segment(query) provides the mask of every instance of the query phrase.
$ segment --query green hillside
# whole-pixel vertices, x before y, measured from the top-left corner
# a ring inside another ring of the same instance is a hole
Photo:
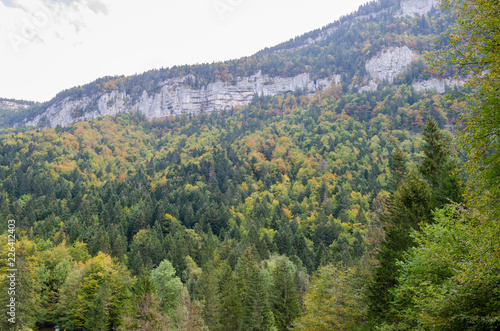
[[[52,103],[69,96],[77,98],[105,89],[140,91],[146,86],[152,89],[163,79],[192,73],[200,80],[187,83],[197,87],[212,81],[254,74],[258,69],[269,75],[292,76],[306,72],[316,79],[342,74],[342,83],[312,94],[305,90],[274,97],[255,96],[249,105],[225,111],[168,117],[151,121],[143,115],[130,113],[108,116],[57,128],[3,128],[0,137],[0,273],[1,330],[31,330],[58,325],[67,330],[496,330],[500,326],[498,211],[498,53],[498,5],[491,0],[469,7],[448,0],[464,33],[451,34],[443,45],[437,42],[438,36],[450,28],[452,14],[432,10],[429,15],[400,18],[394,17],[400,2],[384,1],[368,3],[359,12],[331,25],[243,59],[222,63],[157,70],[131,77],[104,78],[85,86],[61,92]],[[406,46],[418,52],[433,51],[447,56],[440,65],[416,61],[392,83],[382,81],[375,91],[359,93],[357,87],[366,76],[365,63],[369,57],[390,46]],[[417,91],[411,83],[438,76],[438,72],[468,79],[459,99],[451,92],[447,98],[432,91]],[[23,111],[5,111],[0,114],[7,127],[48,108],[51,102]],[[329,37],[306,47],[307,41],[334,27]],[[458,71],[473,60],[477,61],[469,72]],[[473,40],[466,24],[476,27]]]

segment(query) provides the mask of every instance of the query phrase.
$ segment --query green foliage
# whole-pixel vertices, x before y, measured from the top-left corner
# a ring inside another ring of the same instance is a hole
[[[444,67],[454,67],[468,77],[461,92],[466,103],[461,118],[461,124],[458,133],[460,148],[466,151],[467,157],[465,168],[470,178],[469,198],[477,204],[483,206],[494,218],[498,218],[498,199],[500,195],[500,171],[499,138],[498,129],[500,125],[499,107],[500,101],[499,89],[500,85],[500,33],[498,29],[500,16],[500,10],[497,1],[491,0],[469,1],[443,0],[444,8],[456,17],[456,21],[453,31],[447,35],[448,43],[436,54],[440,55],[434,65],[438,70]]]
[[[181,292],[182,288],[182,283],[179,277],[175,276],[176,272],[171,263],[167,260],[163,260],[159,265],[159,266],[151,271],[151,277],[155,284],[156,290],[157,288],[159,298],[161,299],[163,308],[166,312],[171,313],[176,309]]]
[[[225,264],[220,283],[220,301],[221,305],[219,318],[220,320],[220,330],[225,330],[229,331],[234,330],[239,330],[239,322],[243,313],[243,308],[241,299],[242,297],[241,288],[238,283],[237,279],[229,267]]]
[[[396,262],[402,259],[404,252],[415,245],[410,235],[413,230],[419,230],[422,225],[431,222],[432,216],[431,211],[434,205],[430,189],[428,185],[414,174],[410,174],[406,181],[400,186],[397,189],[388,200],[387,205],[387,213],[381,216],[387,225],[386,227],[385,240],[378,255],[380,266],[375,269],[373,280],[369,287],[368,295],[368,299],[371,317],[377,319],[390,319],[389,306],[393,298],[391,290],[395,285],[399,272]]]
[[[363,293],[361,285],[353,268],[341,267],[336,267],[332,265],[328,265],[319,269],[313,277],[311,281],[310,289],[305,299],[305,310],[302,317],[297,320],[295,326],[294,330],[354,330],[365,320],[366,307],[363,301]]]
[[[293,275],[289,268],[285,259],[281,259],[277,264],[272,275],[273,277],[273,284],[271,290],[271,305],[276,325],[279,330],[290,330],[293,322],[301,313],[301,308],[297,291],[296,286],[293,280]]]
[[[161,302],[157,294],[153,279],[144,271],[136,281],[133,293],[133,306],[130,312],[125,315],[120,330],[129,330],[162,331],[171,329],[172,321],[167,315],[161,312]]]
[[[441,132],[435,120],[429,116],[426,121],[423,129],[424,143],[422,146],[422,151],[424,155],[419,166],[419,172],[429,183],[433,190],[436,207],[441,207],[450,202],[463,202],[462,196],[463,192],[458,175],[453,171],[456,171],[456,164],[450,157],[450,153],[447,140]]]
[[[3,317],[0,321],[0,326],[2,330],[30,330],[35,327],[41,301],[40,290],[40,285],[37,280],[37,275],[36,271],[38,264],[34,255],[36,246],[33,242],[25,239],[18,240],[12,246],[12,242],[8,242],[7,234],[0,237],[1,242],[0,255],[0,285],[3,293],[0,297],[1,311]],[[7,263],[13,261],[13,255],[17,272],[7,271],[13,268]],[[15,323],[11,323],[8,319],[15,317]],[[16,298],[13,304],[10,298]],[[11,312],[15,312],[15,315],[9,314]],[[10,308],[14,305],[14,309]]]
[[[28,326],[59,323],[69,330],[97,329],[146,330],[257,330],[290,329],[304,302],[306,311],[297,324],[298,329],[354,329],[365,321],[366,306],[361,297],[363,284],[353,268],[331,266],[334,261],[340,265],[359,266],[361,261],[375,264],[371,257],[381,239],[376,237],[381,228],[375,220],[381,199],[392,189],[382,221],[387,222],[387,241],[380,258],[380,296],[389,306],[391,291],[398,275],[396,262],[413,243],[409,233],[429,221],[433,197],[444,200],[457,182],[443,175],[452,168],[423,174],[428,183],[408,173],[418,159],[421,144],[415,133],[422,131],[424,118],[433,116],[441,127],[452,119],[446,111],[460,104],[442,102],[434,92],[417,92],[411,83],[431,77],[419,60],[396,78],[396,87],[381,83],[377,91],[358,93],[355,86],[362,86],[366,60],[391,46],[407,46],[416,51],[430,49],[436,34],[446,30],[448,20],[434,11],[428,16],[395,18],[395,0],[364,4],[360,12],[367,16],[346,24],[350,18],[313,32],[248,58],[220,63],[155,70],[131,77],[106,77],[90,84],[59,93],[52,102],[91,96],[89,108],[75,111],[76,118],[97,105],[97,95],[114,91],[126,93],[132,103],[146,91],[153,92],[168,78],[185,77],[184,85],[196,89],[218,80],[235,84],[237,77],[260,73],[271,76],[292,76],[307,73],[315,80],[341,74],[342,86],[333,86],[311,95],[305,90],[276,97],[255,96],[249,105],[214,113],[170,117],[150,122],[143,116],[128,114],[101,118],[56,129],[31,130],[5,129],[0,136],[0,227],[6,230],[5,221],[15,216],[21,231],[26,231],[28,269],[23,296],[35,309],[18,310]],[[29,114],[0,112],[0,117],[10,122],[41,113],[51,102],[30,108]],[[432,147],[426,142],[423,152],[433,159]],[[319,269],[309,290],[309,276]],[[1,255],[0,261],[5,267],[6,257]],[[302,48],[311,40],[318,42]]]
[[[498,224],[486,221],[483,216],[474,211],[465,209],[459,205],[449,205],[435,213],[435,223],[423,227],[422,232],[412,234],[419,246],[410,249],[401,265],[401,274],[398,280],[399,284],[395,290],[395,299],[393,305],[398,317],[397,329],[486,330],[499,329],[499,321],[500,293],[498,289],[500,262],[498,255],[499,243],[497,234]]]
[[[237,277],[241,288],[242,302],[242,314],[239,329],[244,330],[276,330],[274,317],[269,303],[267,290],[265,284],[264,279],[254,259],[254,254],[251,249],[247,249],[242,256],[237,267]]]
[[[128,272],[124,266],[113,262],[110,256],[100,252],[97,256],[84,263],[75,264],[72,271],[68,275],[60,290],[59,300],[57,306],[58,320],[66,329],[92,329],[93,325],[101,329],[116,328],[120,325],[122,315],[128,308],[130,293],[131,279]]]

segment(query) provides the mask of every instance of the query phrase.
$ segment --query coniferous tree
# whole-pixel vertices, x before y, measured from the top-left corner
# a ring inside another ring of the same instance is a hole
[[[237,270],[238,272],[239,284],[243,289],[242,293],[243,299],[242,315],[240,321],[240,330],[275,330],[274,321],[274,317],[270,306],[267,292],[263,277],[260,272],[260,270],[255,261],[255,248],[249,248],[241,256]]]
[[[205,267],[202,274],[200,278],[200,287],[199,289],[200,295],[204,302],[204,306],[202,314],[206,324],[210,330],[219,330],[220,299],[219,292],[219,286],[217,276],[214,267],[212,263],[208,263]]]
[[[408,170],[406,164],[406,157],[404,153],[400,148],[401,147],[396,147],[392,155],[392,161],[390,165],[390,174],[389,183],[392,190],[396,190],[405,180],[408,174]]]
[[[109,302],[107,300],[108,295],[108,291],[106,285],[101,285],[99,289],[90,306],[87,312],[87,319],[84,326],[84,331],[90,331],[94,330],[99,331],[104,331],[108,330],[109,323],[108,312],[108,307]]]
[[[241,287],[238,286],[238,282],[229,266],[225,265],[220,284],[220,313],[219,317],[220,323],[220,330],[225,330],[230,331],[235,330],[239,330],[239,322],[242,314]]]
[[[419,171],[422,175],[429,183],[433,191],[433,195],[436,201],[435,207],[439,208],[451,201],[456,202],[462,202],[463,189],[460,183],[460,179],[456,173],[456,163],[451,159],[448,144],[444,136],[440,131],[437,123],[430,115],[426,121],[423,129],[424,143],[422,146],[422,151],[424,155],[419,166]]]
[[[300,315],[301,309],[296,287],[293,280],[293,276],[287,264],[286,260],[283,258],[278,261],[274,271],[273,272],[273,283],[271,291],[271,303],[276,325],[279,330],[290,330],[292,326],[293,321]]]
[[[432,197],[432,193],[428,185],[415,174],[410,174],[406,180],[391,196],[386,205],[387,212],[381,216],[386,225],[385,229],[386,233],[385,241],[382,245],[378,257],[380,265],[375,271],[373,280],[368,289],[368,295],[369,313],[372,318],[383,320],[390,318],[390,303],[392,300],[392,295],[390,291],[396,284],[396,279],[398,275],[398,268],[395,261],[401,260],[405,251],[414,245],[410,234],[412,230],[419,230],[421,223],[429,223],[432,219],[432,215],[431,211],[434,204]]]

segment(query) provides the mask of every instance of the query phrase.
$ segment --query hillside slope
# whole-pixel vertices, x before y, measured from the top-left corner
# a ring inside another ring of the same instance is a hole
[[[29,125],[45,127],[65,126],[69,124],[102,116],[128,112],[140,113],[150,119],[185,113],[192,114],[230,109],[238,105],[243,106],[249,104],[254,96],[275,96],[298,91],[309,95],[335,84],[342,84],[344,89],[353,88],[361,91],[376,90],[379,85],[405,83],[413,86],[418,90],[434,88],[442,93],[445,89],[445,81],[437,79],[424,72],[424,65],[418,60],[422,51],[432,48],[435,39],[447,26],[444,19],[437,14],[434,0],[404,1],[387,0],[366,4],[355,13],[325,27],[308,33],[272,48],[266,49],[250,57],[219,63],[177,67],[155,70],[131,77],[106,77],[89,84],[61,92],[51,101],[33,108],[27,113],[10,120],[7,125]]]

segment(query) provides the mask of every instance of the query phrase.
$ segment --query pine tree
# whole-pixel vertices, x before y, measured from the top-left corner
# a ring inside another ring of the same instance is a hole
[[[277,264],[273,273],[273,285],[271,291],[271,303],[276,325],[279,330],[290,330],[293,322],[300,314],[301,310],[300,304],[295,284],[293,280],[293,276],[287,264],[285,259],[280,259]]]

